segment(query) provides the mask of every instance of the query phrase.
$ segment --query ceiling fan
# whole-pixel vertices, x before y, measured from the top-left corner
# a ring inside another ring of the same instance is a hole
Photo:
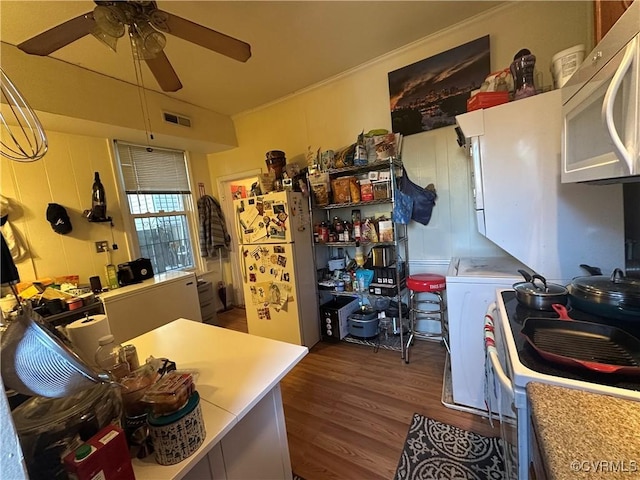
[[[251,57],[251,48],[249,44],[157,8],[156,1],[139,1],[135,0],[107,1],[95,0],[96,7],[91,11],[69,20],[19,44],[18,48],[29,54],[46,56],[90,33],[115,51],[116,41],[128,31],[135,55],[146,62],[163,91],[174,92],[182,88],[182,84],[163,50],[166,43],[165,33],[178,37],[244,63]]]

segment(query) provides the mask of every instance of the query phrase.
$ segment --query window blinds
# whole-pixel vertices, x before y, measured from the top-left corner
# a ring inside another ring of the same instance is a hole
[[[118,142],[116,142],[116,146],[124,180],[125,189],[127,193],[165,194],[169,193],[190,194],[190,189],[184,152],[180,151],[157,148],[149,149],[145,147]]]

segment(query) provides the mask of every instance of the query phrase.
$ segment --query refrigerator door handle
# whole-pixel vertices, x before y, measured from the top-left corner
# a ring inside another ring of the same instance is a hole
[[[244,282],[247,283],[246,264],[246,260],[245,251],[244,247],[241,247],[240,252],[242,269],[242,273]]]
[[[236,229],[239,243],[243,243],[244,241],[244,236],[243,234],[244,232],[242,224],[242,221],[240,217],[240,213],[237,208],[235,217],[236,221]]]

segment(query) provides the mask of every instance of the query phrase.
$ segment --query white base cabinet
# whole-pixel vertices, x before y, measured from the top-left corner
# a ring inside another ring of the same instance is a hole
[[[203,480],[252,480],[256,479],[267,480],[292,480],[292,474],[280,388],[279,385],[273,389],[241,420],[223,438],[212,450],[185,475],[184,479]]]
[[[196,275],[190,272],[170,272],[156,275],[151,279],[146,280],[141,283],[127,286],[104,293],[100,296],[109,322],[111,331],[116,341],[122,343],[168,323],[178,318],[187,318],[198,322],[202,322]]]

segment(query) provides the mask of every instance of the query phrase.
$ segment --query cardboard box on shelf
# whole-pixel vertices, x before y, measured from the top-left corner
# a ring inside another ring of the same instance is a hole
[[[393,222],[390,220],[381,220],[378,222],[379,238],[379,242],[393,242],[394,238],[393,229]]]

